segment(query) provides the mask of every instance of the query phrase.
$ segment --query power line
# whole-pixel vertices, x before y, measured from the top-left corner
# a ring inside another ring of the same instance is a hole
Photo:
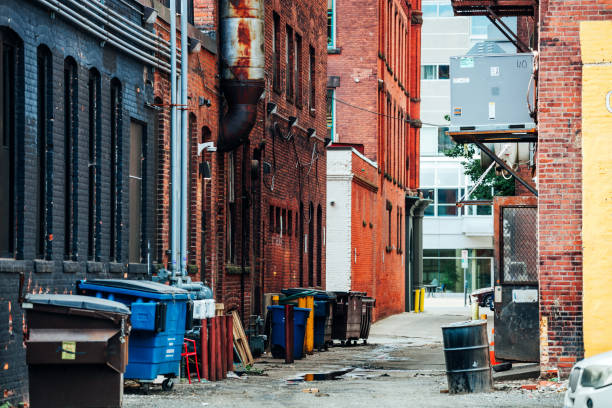
[[[337,97],[333,96],[332,99],[338,102],[353,108],[379,116],[386,117],[394,119],[402,120],[406,122],[410,122],[408,120],[390,115],[370,110],[350,103],[337,98]],[[441,127],[445,127],[449,125],[445,124],[435,124],[424,122],[420,123],[430,126]]]

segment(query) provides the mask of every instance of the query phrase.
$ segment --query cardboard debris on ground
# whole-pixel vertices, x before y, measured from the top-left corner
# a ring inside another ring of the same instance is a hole
[[[310,393],[315,394],[319,393],[319,389],[317,388],[306,388],[308,389],[303,389],[302,392],[306,393]]]

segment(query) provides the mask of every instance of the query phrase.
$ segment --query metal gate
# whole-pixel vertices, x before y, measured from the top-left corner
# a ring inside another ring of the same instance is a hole
[[[534,362],[539,361],[539,318],[537,252],[537,207],[529,204],[536,201],[531,197],[507,197],[495,202],[496,259],[497,263],[495,292],[494,296],[495,306],[495,359],[515,361]]]

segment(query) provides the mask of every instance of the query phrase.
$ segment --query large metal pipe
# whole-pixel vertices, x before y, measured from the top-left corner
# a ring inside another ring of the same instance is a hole
[[[265,56],[264,51],[264,0],[220,0],[220,25],[222,73],[222,88],[228,104],[228,110],[222,121],[218,145],[218,151],[223,152],[232,151],[246,141],[257,117],[257,104],[264,89]]]
[[[187,239],[188,235],[187,230],[188,196],[188,162],[189,158],[188,143],[188,112],[187,108],[188,100],[188,66],[187,5],[187,0],[181,0],[181,53],[183,57],[181,63],[181,200],[180,219],[181,223],[180,248],[180,266],[182,275],[187,275]]]
[[[171,90],[171,167],[171,230],[170,249],[171,253],[170,258],[170,267],[173,277],[177,271],[178,236],[179,232],[179,205],[178,170],[179,166],[178,159],[178,146],[177,136],[176,93],[177,88],[176,79],[177,64],[176,59],[176,0],[170,0],[170,36],[171,58],[171,70],[170,74]]]

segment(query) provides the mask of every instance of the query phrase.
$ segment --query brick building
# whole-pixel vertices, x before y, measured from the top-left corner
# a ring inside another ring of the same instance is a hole
[[[382,317],[403,311],[411,305],[407,297],[411,291],[408,284],[411,274],[406,258],[413,252],[406,252],[412,241],[410,232],[411,206],[406,206],[406,196],[413,196],[418,186],[419,129],[421,124],[419,119],[420,28],[422,21],[419,1],[378,1],[362,2],[350,0],[331,1],[328,14],[328,125],[333,143],[361,146],[364,158],[355,153],[346,156],[348,169],[355,160],[366,160],[353,177],[363,176],[374,165],[377,173],[372,182],[376,193],[363,196],[375,213],[369,218],[354,201],[351,210],[354,214],[351,231],[366,222],[366,229],[371,221],[374,225],[374,249],[360,246],[372,244],[357,240],[350,253],[373,253],[367,267],[353,261],[352,269],[364,271],[356,274],[350,289],[367,291],[369,295],[377,297],[376,317]],[[332,238],[339,242],[344,237],[333,237],[329,234],[328,255],[337,250],[332,247]],[[420,280],[417,266],[415,283]],[[334,282],[336,278],[330,276],[327,282]],[[329,268],[337,259],[330,259]],[[347,274],[346,269],[336,273]]]
[[[168,25],[170,11],[157,1],[108,1],[102,3],[76,5],[63,2],[61,7],[52,11],[41,2],[7,0],[0,5],[2,132],[0,184],[0,318],[8,323],[0,332],[3,400],[16,403],[27,399],[27,375],[23,342],[23,315],[17,302],[19,274],[24,273],[27,293],[71,293],[78,278],[144,278],[158,266],[166,266],[168,243],[168,150],[169,128],[167,103],[169,66]],[[216,188],[199,170],[198,161],[209,161],[213,173],[218,165],[210,156],[195,156],[196,142],[215,137],[218,124],[216,42],[190,26],[190,114],[192,166],[191,252],[190,265],[213,267],[201,261],[203,226],[200,209],[211,204],[203,190]],[[73,24],[67,13],[82,14],[86,28]],[[158,14],[155,25],[146,21],[153,7]]]
[[[225,172],[224,180],[218,179],[217,194],[224,192],[225,201],[221,195],[211,198],[211,208],[216,207],[217,226],[213,227],[218,240],[216,254],[218,264],[214,286],[217,299],[225,304],[226,309],[238,308],[243,318],[251,314],[262,314],[263,293],[277,292],[286,287],[325,287],[325,199],[326,195],[325,172],[325,100],[326,66],[325,7],[323,0],[312,2],[285,3],[278,1],[265,1],[264,8],[264,91],[256,104],[256,119],[244,143],[225,153],[217,153],[218,172]],[[215,15],[220,15],[216,2],[203,0],[194,2],[195,15],[213,9]],[[202,19],[202,28],[218,27],[218,23],[211,24]]]
[[[537,52],[538,69],[535,77],[537,86],[537,147],[535,171],[538,194],[537,240],[539,285],[540,363],[542,370],[556,369],[565,376],[574,364],[585,356],[585,322],[590,320],[591,328],[597,327],[602,316],[597,297],[602,295],[594,288],[603,283],[585,279],[600,273],[600,269],[583,273],[583,251],[603,245],[602,251],[608,251],[606,242],[599,236],[596,242],[583,242],[584,235],[592,237],[583,227],[583,196],[584,168],[592,170],[592,161],[583,161],[583,146],[592,141],[583,139],[584,90],[583,85],[584,69],[592,60],[584,61],[580,40],[580,25],[611,19],[612,15],[610,4],[596,0],[589,0],[577,3],[554,0],[528,1],[505,2],[504,8],[493,8],[501,16],[520,16],[518,23],[518,35],[525,51],[528,47]],[[491,1],[470,2],[468,13],[487,15]],[[520,174],[529,181],[532,169],[520,168]],[[590,299],[582,289],[588,285],[592,289]],[[592,341],[594,350],[603,351],[597,341]],[[453,4],[457,13],[462,4],[457,0]],[[605,226],[606,222],[600,218],[596,225]],[[601,165],[598,171],[602,174],[606,165]],[[598,26],[601,33],[605,32],[604,26]],[[516,191],[523,196],[524,188]],[[588,317],[583,305],[588,305]]]

